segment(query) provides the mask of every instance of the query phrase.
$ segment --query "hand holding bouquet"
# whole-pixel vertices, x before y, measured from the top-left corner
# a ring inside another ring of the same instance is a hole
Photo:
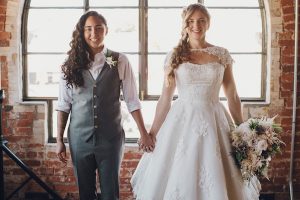
[[[272,157],[276,154],[280,152],[282,147],[284,143],[280,139],[280,133],[282,132],[282,128],[277,124],[273,123],[276,116],[272,118],[263,117],[259,119],[255,118],[251,118],[246,121],[238,126],[235,130],[231,132],[232,152],[233,157],[237,165],[240,169],[242,174],[243,179],[249,181],[252,176],[263,177],[268,178],[268,167]]]

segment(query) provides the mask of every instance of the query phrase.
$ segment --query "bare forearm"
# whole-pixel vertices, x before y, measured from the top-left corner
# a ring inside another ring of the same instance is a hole
[[[234,98],[230,99],[228,99],[228,104],[229,110],[233,119],[236,125],[237,124],[241,124],[243,122],[242,109],[240,98],[236,95],[235,94]]]
[[[159,99],[156,109],[154,120],[150,131],[153,135],[157,135],[158,130],[159,130],[163,123],[169,111],[171,106],[171,102],[169,101],[164,101],[163,99]]]
[[[63,142],[61,141],[63,141],[63,137],[64,133],[68,118],[69,115],[70,114],[62,111],[58,111],[57,118],[57,141]]]
[[[146,133],[146,131],[143,119],[142,114],[140,109],[136,110],[132,112],[131,113],[131,114],[134,119],[136,123],[138,128],[141,135]]]

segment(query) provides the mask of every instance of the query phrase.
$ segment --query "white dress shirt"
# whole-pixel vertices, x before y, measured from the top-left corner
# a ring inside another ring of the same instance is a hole
[[[140,109],[141,105],[140,101],[138,97],[136,84],[134,76],[131,65],[128,59],[125,54],[120,53],[118,61],[118,69],[119,77],[122,82],[122,87],[121,87],[124,100],[126,103],[128,111],[131,112]],[[66,81],[63,77],[63,72],[60,77],[59,87],[58,104],[56,110],[59,111],[63,111],[69,113],[71,109],[72,101],[72,88],[67,88]],[[107,51],[107,47],[104,47],[102,52],[96,54],[93,62],[91,62],[91,66],[89,70],[95,80],[96,80],[102,69],[104,65],[106,60],[105,55]]]

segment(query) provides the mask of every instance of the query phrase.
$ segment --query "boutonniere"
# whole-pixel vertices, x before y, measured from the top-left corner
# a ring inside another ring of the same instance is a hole
[[[111,68],[117,66],[118,61],[113,59],[115,58],[111,56],[113,55],[108,55],[107,53],[106,58],[106,62],[110,67]]]

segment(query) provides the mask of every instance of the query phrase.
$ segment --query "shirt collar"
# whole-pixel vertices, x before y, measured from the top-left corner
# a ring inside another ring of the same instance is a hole
[[[103,50],[100,52],[96,54],[95,55],[94,59],[94,63],[99,63],[100,62],[101,64],[101,61],[104,62],[101,60],[105,59],[106,56],[105,56],[107,53],[107,49],[105,45],[104,44]]]

